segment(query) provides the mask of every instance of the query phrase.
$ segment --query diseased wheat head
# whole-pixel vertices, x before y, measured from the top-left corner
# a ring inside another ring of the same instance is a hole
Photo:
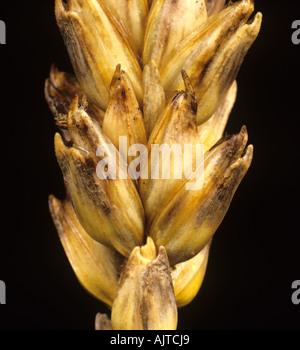
[[[243,59],[259,33],[262,17],[261,12],[249,19],[254,10],[253,0],[243,0],[225,5],[225,1],[181,0],[55,0],[56,18],[74,69],[75,76],[59,71],[54,65],[45,86],[45,95],[60,132],[55,135],[55,153],[63,175],[67,196],[62,202],[51,195],[49,199],[50,210],[63,246],[76,275],[83,286],[111,309],[111,318],[98,314],[96,318],[96,329],[174,330],[177,326],[177,309],[191,302],[198,292],[204,278],[212,238],[226,214],[234,194],[252,161],[253,145],[247,146],[247,131],[244,125],[238,134],[223,136],[227,121],[235,101],[237,90],[236,78]],[[192,150],[202,144],[203,156],[198,163],[194,152],[184,152],[182,162],[177,162],[175,145],[180,147],[190,144]],[[161,177],[161,170],[167,163],[155,146],[170,146],[169,159],[170,177]],[[194,187],[199,175],[202,179],[201,187]],[[188,168],[188,160],[197,166]]]

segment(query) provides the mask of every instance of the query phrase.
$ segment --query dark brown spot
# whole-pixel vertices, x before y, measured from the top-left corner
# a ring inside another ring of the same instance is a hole
[[[199,86],[202,82],[209,68],[211,63],[212,63],[214,57],[212,56],[208,61],[203,64],[203,62],[201,62],[202,67],[198,70],[201,70],[201,72],[198,78],[197,86],[198,84]]]
[[[223,64],[223,69],[221,74],[219,75],[218,80],[219,82],[218,87],[220,94],[221,94],[227,91],[235,79],[239,71],[244,58],[246,54],[247,50],[241,44],[241,47],[236,49],[235,53],[230,57],[226,59],[226,60]]]
[[[95,170],[96,168],[96,164],[94,160],[90,157],[88,157],[85,159],[85,163],[88,169],[91,170]]]
[[[125,100],[126,100],[127,96],[126,97],[126,92],[124,88],[122,88],[121,93],[122,98]]]
[[[110,212],[111,214],[111,210],[110,208],[105,202],[101,202],[102,206],[102,209],[105,215],[108,216],[109,216]]]

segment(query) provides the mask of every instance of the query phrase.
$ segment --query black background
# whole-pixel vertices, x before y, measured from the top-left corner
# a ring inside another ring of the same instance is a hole
[[[300,329],[300,307],[291,303],[291,283],[300,278],[300,239],[298,206],[299,190],[299,119],[300,47],[292,44],[291,40],[293,20],[300,19],[300,3],[296,0],[286,2],[256,0],[256,11],[262,11],[264,16],[261,33],[248,54],[238,76],[238,98],[227,128],[227,132],[237,132],[243,124],[247,125],[250,143],[254,145],[255,150],[253,163],[234,198],[229,211],[214,238],[204,284],[195,300],[189,305],[179,311],[178,330],[238,330],[242,329],[259,330],[285,330]],[[53,139],[56,129],[52,116],[44,99],[43,86],[52,62],[62,70],[72,71],[64,45],[55,22],[54,1],[38,1],[26,1],[0,2],[0,19],[5,21],[7,29],[7,45],[0,45],[0,139],[1,183],[0,280],[5,281],[7,288],[7,305],[0,305],[0,329],[70,329],[93,329],[95,312],[107,312],[106,307],[88,294],[79,284],[68,262],[49,214],[47,201],[50,193],[60,198],[65,197],[61,173],[54,156]]]

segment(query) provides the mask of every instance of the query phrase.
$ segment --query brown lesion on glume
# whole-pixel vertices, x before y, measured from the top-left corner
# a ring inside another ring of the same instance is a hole
[[[97,179],[96,170],[96,162],[94,158],[87,156],[77,160],[74,164],[74,168],[72,172],[73,176],[72,182],[76,184],[76,187],[79,192],[83,192],[87,194],[90,201],[92,201],[95,207],[99,208],[106,216],[110,215],[112,211],[112,205],[109,197],[108,192],[103,189],[103,186],[105,186],[105,182],[98,183],[102,180]]]
[[[173,312],[176,313],[176,304],[175,300],[173,284],[172,282],[170,265],[168,260],[167,253],[164,247],[160,247],[157,258],[148,264],[148,265],[141,275],[141,281],[140,290],[141,294],[140,307],[140,313],[142,321],[143,329],[148,330],[151,326],[149,319],[149,312],[151,312],[151,298],[153,304],[153,297],[159,298],[160,305],[169,308],[173,308]]]
[[[54,117],[56,124],[58,127],[67,146],[71,146],[72,142],[68,128],[68,124],[67,120],[71,103],[74,97],[77,96],[79,108],[82,108],[102,126],[103,113],[100,109],[90,102],[80,87],[74,76],[68,73],[59,71],[55,65],[52,65],[49,78],[46,79],[45,86],[45,90],[44,90],[47,103]]]
[[[217,84],[217,86],[219,90],[219,94],[224,94],[224,91],[227,92],[233,82],[236,78],[237,76],[247,51],[247,50],[242,43],[235,51],[234,54],[229,57],[224,57],[224,62],[222,66],[222,72],[223,73],[218,76],[218,80],[219,84]]]

